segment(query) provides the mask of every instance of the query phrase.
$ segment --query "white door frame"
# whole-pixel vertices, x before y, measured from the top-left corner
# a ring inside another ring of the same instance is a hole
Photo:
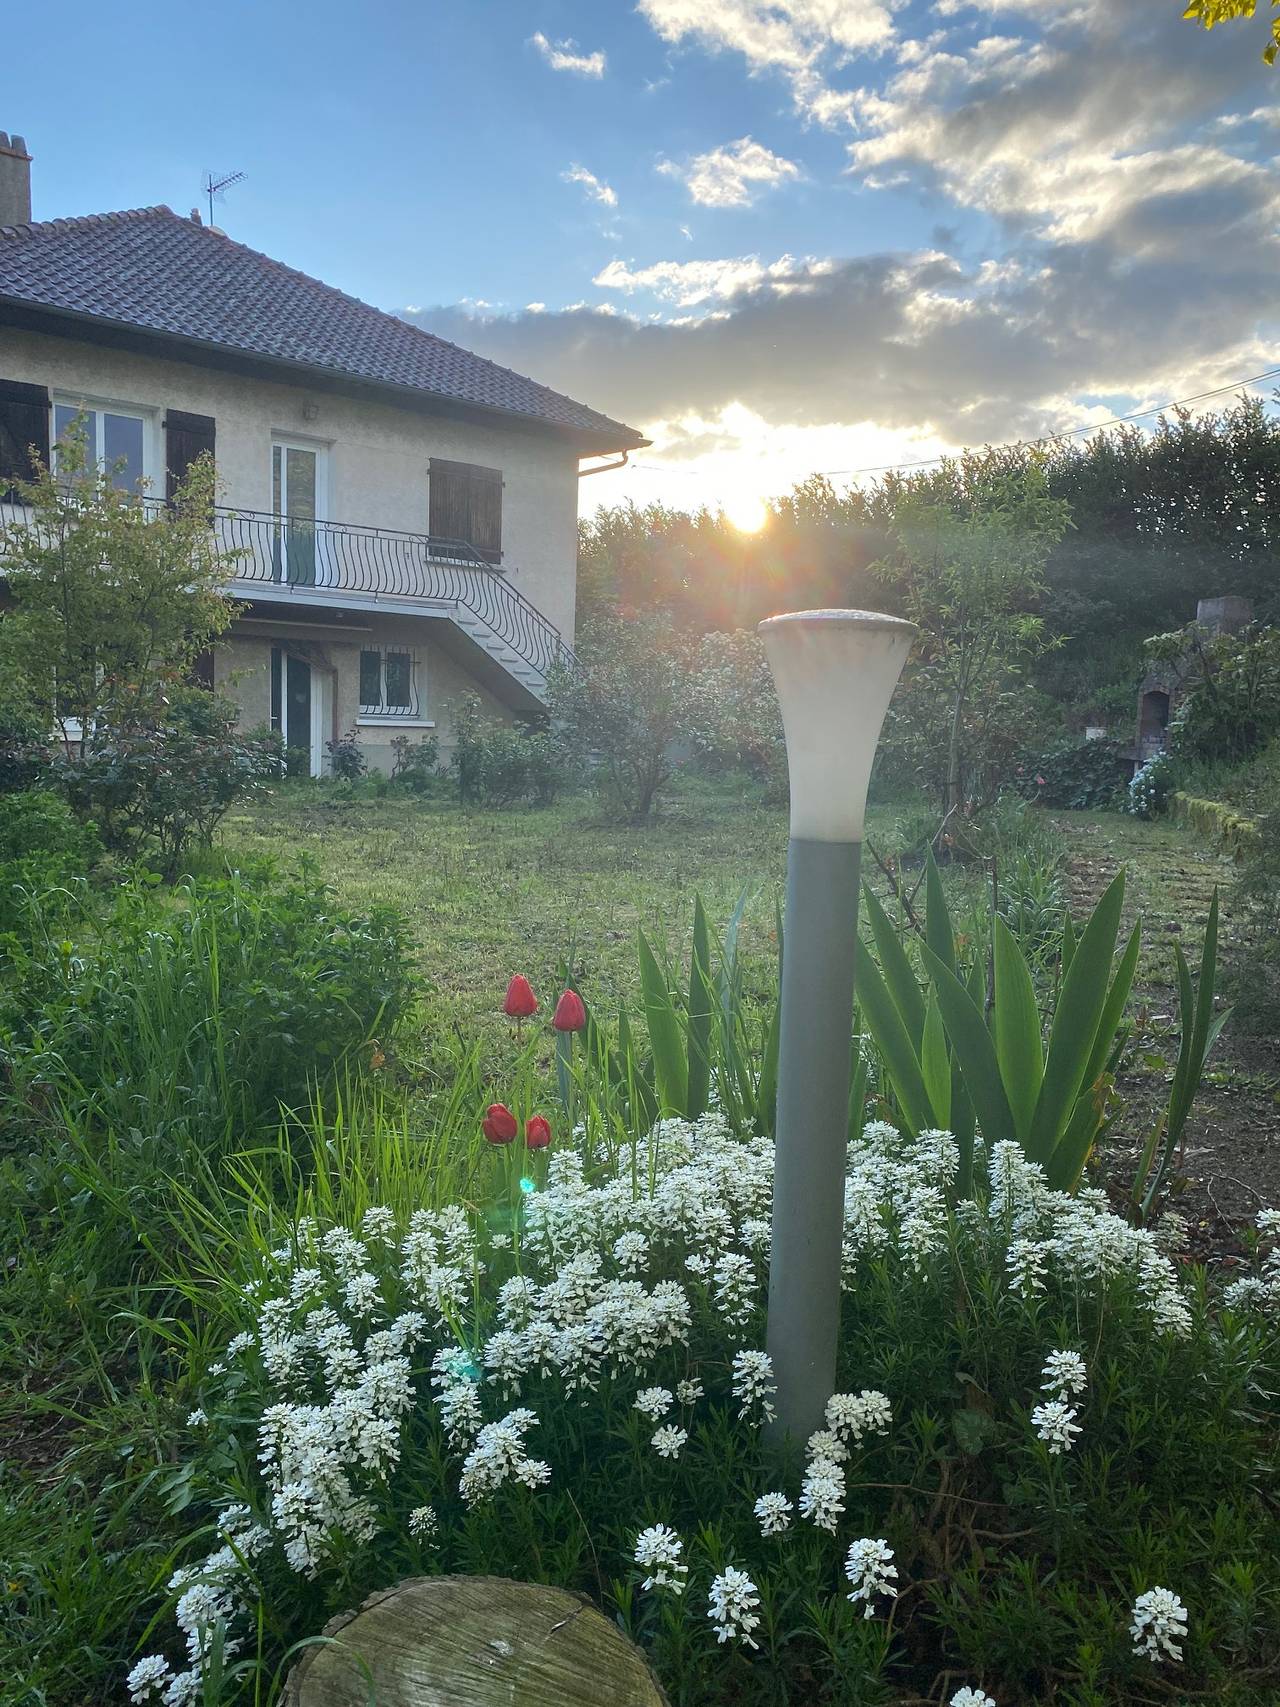
[[[331,760],[325,745],[332,738],[333,672],[308,660],[310,675],[311,742],[311,776],[316,778],[329,774]]]

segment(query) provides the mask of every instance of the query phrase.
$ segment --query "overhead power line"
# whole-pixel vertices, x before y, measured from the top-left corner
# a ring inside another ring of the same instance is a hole
[[[1167,402],[1100,422],[1094,422],[1030,440],[1022,439],[1007,441],[993,448],[999,450],[1017,448],[1021,446],[1036,447],[1108,430],[1113,427],[1213,399],[1280,376],[1280,367],[1275,367],[1254,376],[1240,379],[1208,391]],[[945,453],[933,457],[858,467],[817,470],[812,472],[820,477],[854,476],[933,466],[948,460],[955,453]],[[704,478],[695,470],[632,461],[630,467],[664,474],[673,473],[692,478]]]

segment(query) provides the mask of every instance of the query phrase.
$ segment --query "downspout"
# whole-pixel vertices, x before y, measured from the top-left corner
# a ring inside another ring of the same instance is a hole
[[[615,471],[628,465],[629,451],[624,450],[621,454],[620,460],[609,463],[598,464],[593,467],[584,468],[580,467],[577,472],[579,479],[600,473]]]

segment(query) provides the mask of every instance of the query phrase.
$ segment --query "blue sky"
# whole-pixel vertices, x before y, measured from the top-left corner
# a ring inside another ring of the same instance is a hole
[[[1174,0],[596,0],[443,0],[237,4],[136,13],[135,28],[85,0],[63,0],[57,29],[9,34],[0,125],[28,137],[37,219],[160,202],[187,211],[208,168],[247,173],[219,204],[217,219],[236,238],[546,381],[653,433],[639,469],[586,484],[584,497],[727,503],[782,489],[809,471],[917,459],[967,442],[1039,435],[1216,386],[1280,362],[1276,310],[1280,82],[1243,28],[1204,35],[1179,22]]]

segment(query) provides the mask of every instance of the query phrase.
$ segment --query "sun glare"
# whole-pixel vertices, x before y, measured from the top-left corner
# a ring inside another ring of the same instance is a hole
[[[743,494],[727,500],[722,507],[722,513],[733,527],[742,533],[755,533],[763,527],[768,517],[768,510],[763,500],[754,494]]]

